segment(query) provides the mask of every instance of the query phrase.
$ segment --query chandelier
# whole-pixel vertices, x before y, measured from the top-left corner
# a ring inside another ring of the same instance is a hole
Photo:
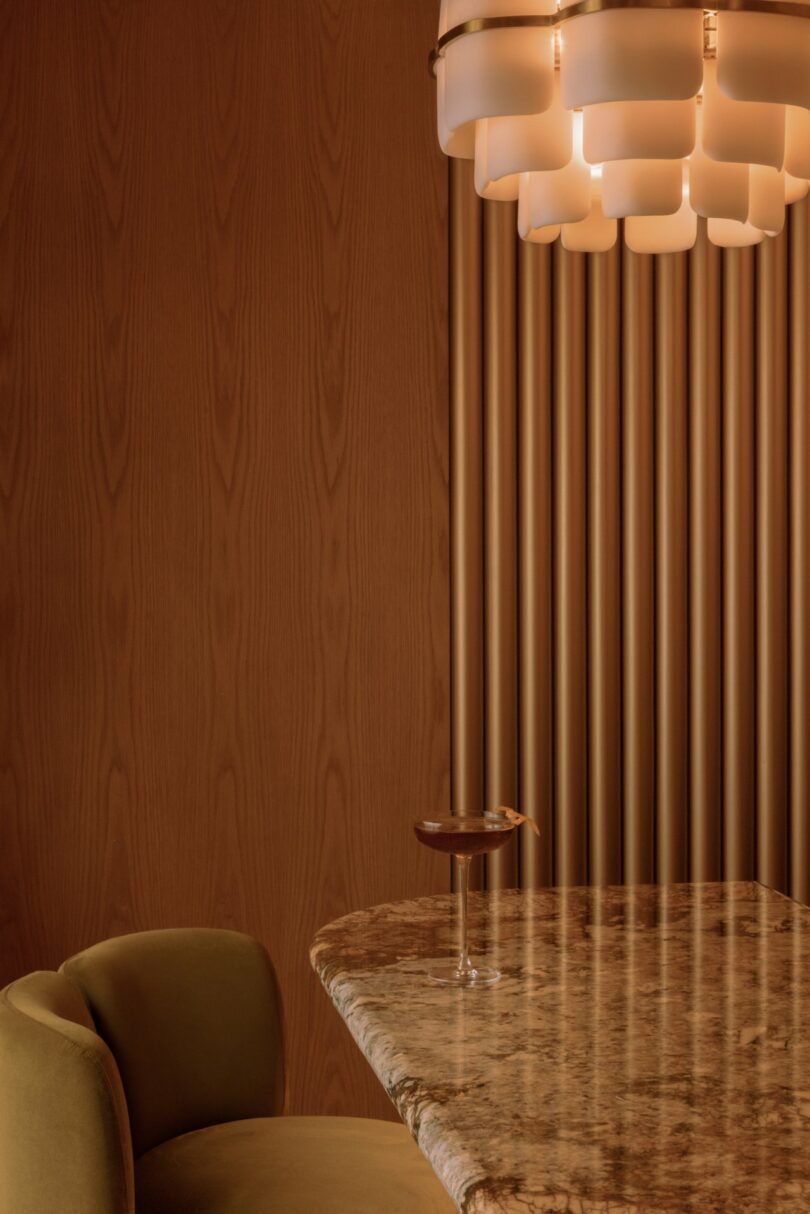
[[[806,196],[810,183],[810,0],[716,0],[710,10],[699,0],[580,0],[560,6],[553,0],[442,0],[439,39],[430,59],[437,86],[439,142],[447,156],[474,160],[475,189],[484,199],[517,202],[518,228],[523,240],[549,244],[559,236],[565,249],[586,252],[605,251],[614,245],[622,218],[626,244],[637,253],[683,252],[695,243],[698,216],[706,217],[709,240],[722,247],[754,245],[784,228],[786,205]]]

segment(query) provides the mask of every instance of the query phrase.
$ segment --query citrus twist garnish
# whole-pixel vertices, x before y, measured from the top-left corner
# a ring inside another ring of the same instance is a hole
[[[500,805],[498,805],[495,812],[503,814],[507,819],[515,825],[528,824],[530,828],[539,839],[540,835],[540,830],[537,822],[520,813],[512,808]]]

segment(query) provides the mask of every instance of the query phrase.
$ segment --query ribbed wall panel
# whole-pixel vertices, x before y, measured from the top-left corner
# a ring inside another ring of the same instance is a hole
[[[518,567],[517,558],[517,369],[515,207],[505,204],[484,209],[484,491],[485,618],[484,623],[485,687],[485,800],[488,807],[516,802],[518,785],[518,677],[517,638]],[[510,887],[517,883],[517,839],[513,839],[488,859],[487,883],[490,888]]]
[[[485,877],[491,886],[756,878],[807,901],[810,890],[810,373],[810,221],[806,202],[792,207],[786,233],[755,250],[722,252],[708,243],[703,225],[691,254],[654,258],[635,255],[619,246],[608,254],[586,257],[517,241],[513,208],[479,202],[472,188],[469,164],[452,164],[453,432],[453,655],[470,670],[453,670],[454,810],[460,812],[506,799],[540,823],[542,839],[522,831],[518,851],[492,863]]]

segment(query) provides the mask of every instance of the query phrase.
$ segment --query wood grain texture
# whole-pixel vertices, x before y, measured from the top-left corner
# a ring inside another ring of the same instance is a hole
[[[0,965],[2,978],[57,963],[71,952],[110,934],[166,925],[217,924],[256,933],[274,953],[286,996],[292,1111],[390,1114],[389,1105],[310,973],[306,951],[315,927],[354,907],[447,888],[446,866],[411,842],[409,823],[414,814],[448,807],[449,717],[446,166],[435,144],[432,87],[423,66],[436,19],[434,0],[389,0],[375,7],[343,0],[75,1],[0,0]]]

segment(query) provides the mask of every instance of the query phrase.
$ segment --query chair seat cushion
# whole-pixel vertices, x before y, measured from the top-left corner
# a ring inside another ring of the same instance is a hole
[[[364,1119],[329,1117],[272,1117],[231,1122],[182,1135],[150,1150],[136,1162],[137,1214],[453,1214],[455,1206],[403,1125]]]

